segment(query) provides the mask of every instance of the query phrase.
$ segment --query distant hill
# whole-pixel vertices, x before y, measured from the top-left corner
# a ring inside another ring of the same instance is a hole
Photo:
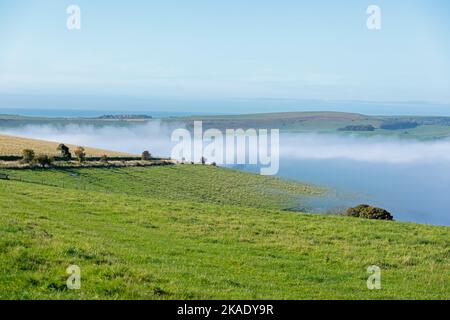
[[[279,129],[283,132],[300,133],[318,133],[337,134],[378,135],[427,140],[446,138],[450,137],[450,117],[422,116],[370,116],[361,114],[340,112],[286,112],[282,113],[270,113],[216,116],[203,116],[189,117],[174,119],[167,119],[164,121],[184,121],[187,127],[191,126],[194,120],[203,120],[203,129],[216,128],[220,129],[235,128],[256,128]]]
[[[93,119],[110,120],[149,120],[153,118],[152,116],[144,115],[138,115],[126,114],[123,114],[119,115],[103,115]]]
[[[236,115],[200,116],[190,117],[185,117],[188,119],[198,119],[200,118],[210,120],[278,120],[290,120],[294,119],[303,120],[357,120],[367,119],[369,116],[355,113],[335,112],[329,112],[326,111],[322,112],[291,112],[269,113],[246,114]]]
[[[98,127],[107,125],[112,126],[124,127],[136,124],[144,124],[148,121],[152,121],[153,117],[146,115],[103,115],[99,117],[56,117],[34,116],[28,116],[0,114],[0,128],[14,128],[29,125],[66,125],[70,124],[79,125],[90,125]]]

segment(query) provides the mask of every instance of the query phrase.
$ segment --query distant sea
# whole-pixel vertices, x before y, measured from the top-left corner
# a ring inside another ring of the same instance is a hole
[[[449,116],[450,116],[450,103],[408,102],[377,102],[355,101],[330,101],[283,99],[246,99],[198,100],[180,99],[176,100],[154,99],[111,98],[105,99],[73,98],[74,102],[68,107],[66,99],[47,99],[43,97],[6,97],[0,95],[0,114],[10,114],[32,116],[63,117],[93,117],[108,114],[145,114],[160,117],[199,115],[242,114],[280,112],[325,111],[347,112],[371,115]],[[46,107],[33,107],[41,105]]]

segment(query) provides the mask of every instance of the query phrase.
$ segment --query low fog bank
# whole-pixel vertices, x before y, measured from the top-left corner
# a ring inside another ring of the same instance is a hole
[[[421,141],[382,137],[380,136],[368,137],[316,134],[290,134],[282,136],[280,143],[280,148],[281,158],[286,159],[310,160],[313,159],[325,160],[330,159],[340,159],[372,163],[402,164],[420,162],[450,162],[450,140]]]
[[[183,124],[177,124],[173,123],[170,125],[155,120],[145,124],[133,125],[123,127],[115,125],[107,125],[101,126],[70,124],[66,125],[26,125],[21,127],[4,129],[0,127],[0,133],[10,135],[58,142],[83,146],[94,147],[114,151],[119,151],[134,154],[140,154],[145,150],[149,150],[154,156],[170,156],[170,152],[173,144],[170,140],[170,136],[173,130],[177,128],[183,128]]]
[[[320,134],[282,134],[280,140],[280,155],[282,159],[293,160],[312,160],[343,159],[361,162],[397,164],[420,162],[450,162],[450,140],[424,141],[410,140],[382,137],[366,137]],[[144,150],[149,150],[153,155],[162,156],[170,156],[172,148],[176,143],[169,140],[174,129],[185,128],[184,123],[167,123],[155,120],[146,124],[132,125],[124,127],[112,125],[97,126],[72,124],[66,125],[30,125],[14,128],[0,128],[0,133],[5,134],[99,148],[136,154],[140,154]]]

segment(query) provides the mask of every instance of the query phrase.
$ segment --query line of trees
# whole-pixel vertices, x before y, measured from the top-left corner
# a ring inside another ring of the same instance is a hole
[[[43,167],[51,166],[54,160],[52,156],[46,154],[40,153],[42,154],[36,154],[34,150],[30,149],[24,149],[22,152],[22,163],[31,164],[37,164]],[[56,150],[60,152],[62,158],[67,161],[72,160],[72,155],[69,148],[63,144],[59,144]],[[85,161],[86,157],[85,149],[80,146],[75,149],[74,153],[77,161],[81,163]]]
[[[24,149],[22,153],[22,162],[25,163],[31,164],[32,163],[40,165],[42,167],[50,166],[52,164],[53,160],[54,159],[50,156],[45,154],[40,154],[36,155],[33,149]]]
[[[55,159],[51,156],[46,154],[36,154],[34,150],[30,149],[24,149],[22,152],[22,158],[21,162],[27,164],[36,164],[42,167],[46,167],[51,166]],[[60,158],[67,161],[72,161],[73,157],[69,147],[64,144],[59,144],[56,150],[60,153]],[[80,163],[85,162],[87,156],[84,147],[78,146],[73,152],[76,160]],[[146,161],[152,160],[152,156],[150,152],[146,150],[141,155],[141,160]],[[104,163],[108,163],[108,156],[104,153],[100,158],[100,162]]]

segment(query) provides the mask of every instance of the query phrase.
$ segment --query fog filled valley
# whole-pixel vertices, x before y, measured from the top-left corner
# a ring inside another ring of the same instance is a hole
[[[280,169],[277,175],[290,179],[297,180],[327,188],[329,192],[324,196],[307,199],[299,199],[299,208],[316,212],[332,212],[348,206],[360,203],[368,203],[385,208],[393,213],[396,220],[445,225],[450,225],[450,200],[447,195],[450,188],[450,140],[446,139],[424,141],[377,136],[367,137],[349,134],[282,133],[280,137]],[[173,121],[169,123],[158,120],[153,120],[142,124],[133,124],[121,126],[107,124],[100,126],[78,124],[28,125],[0,129],[0,134],[12,135],[125,152],[139,155],[144,150],[149,150],[153,155],[169,157],[175,142],[171,141],[171,134],[175,129],[184,127],[184,123]],[[237,169],[256,172],[258,165],[234,165]]]
[[[449,300],[450,289],[450,1],[278,1],[77,1],[0,1],[0,300],[11,300],[14,311],[20,310],[14,300],[74,300],[113,301],[141,301],[148,311],[173,319],[256,318],[283,319],[308,307],[315,313],[323,311],[314,300],[332,301],[349,300]]]

